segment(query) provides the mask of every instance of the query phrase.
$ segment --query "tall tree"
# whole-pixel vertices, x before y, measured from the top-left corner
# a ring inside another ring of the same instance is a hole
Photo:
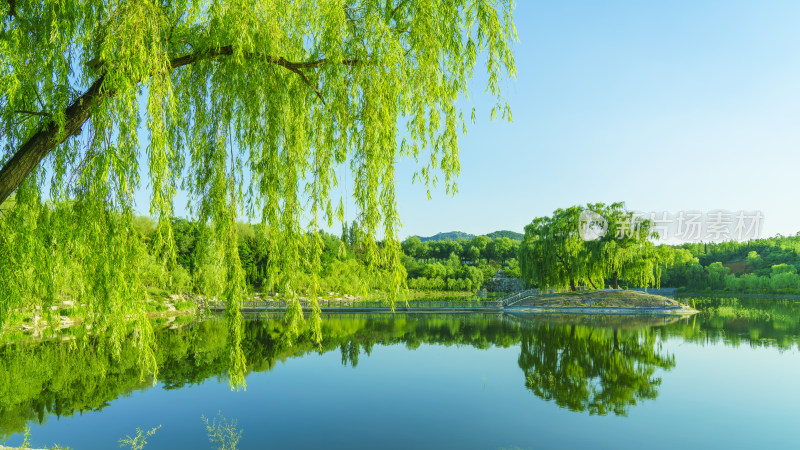
[[[477,236],[470,240],[470,245],[478,250],[480,258],[481,257],[488,259],[487,251],[486,250],[489,243],[491,239],[485,236]]]
[[[636,217],[633,213],[625,210],[623,202],[609,205],[598,203],[555,210],[551,217],[538,217],[525,228],[525,235],[518,252],[521,272],[526,284],[544,287],[568,287],[573,291],[578,284],[590,285],[594,288],[603,288],[606,279],[610,279],[615,288],[619,288],[619,280],[623,279],[632,285],[644,287],[658,285],[661,271],[660,263],[666,263],[667,253],[659,251],[649,239],[657,236],[652,231],[650,221]],[[596,236],[587,236],[580,228],[593,221],[587,218],[592,218],[603,225],[603,231]]]
[[[139,287],[136,250],[126,237],[132,228],[134,191],[144,186],[139,173],[147,173],[152,194],[150,212],[158,220],[152,244],[174,259],[173,202],[179,186],[187,189],[195,218],[210,225],[197,253],[207,255],[204,267],[213,268],[212,261],[226,261],[221,291],[234,315],[243,292],[235,225],[240,214],[262,220],[267,234],[270,270],[285,292],[295,292],[293,276],[302,263],[318,270],[323,245],[317,231],[320,224],[344,218],[341,198],[336,209],[336,167],[349,164],[367,262],[394,270],[396,287],[401,281],[394,184],[396,160],[406,156],[422,163],[417,177],[429,187],[440,176],[451,193],[458,170],[458,134],[465,124],[457,103],[464,96],[479,55],[486,55],[487,90],[499,100],[492,113],[511,119],[508,107],[500,95],[500,78],[516,74],[509,44],[515,37],[510,0],[406,1],[309,0],[219,1],[50,0],[1,2],[0,57],[0,204],[16,192],[14,207],[2,217],[0,259],[0,325],[11,309],[38,304],[55,300],[59,270],[67,265],[86,274],[75,290],[96,308],[95,317],[122,317],[137,312],[147,293]],[[54,203],[69,201],[70,212],[45,235],[40,220],[45,190]],[[375,242],[378,234],[385,239],[380,249]]]
[[[574,291],[576,284],[584,282],[586,274],[584,260],[586,256],[584,242],[579,233],[579,220],[581,211],[581,207],[571,207],[567,209],[557,209],[551,217],[538,217],[525,227],[525,236],[519,250],[519,256],[520,266],[523,278],[528,285],[535,284],[541,287],[569,287]]]
[[[619,288],[620,278],[635,286],[644,287],[660,284],[660,262],[669,255],[659,252],[651,240],[659,236],[653,231],[651,220],[638,217],[632,212],[626,210],[623,202],[618,202],[607,205],[600,203],[587,205],[587,209],[603,218],[606,224],[606,232],[596,240],[586,242],[591,255],[590,259],[594,265],[593,270],[602,273],[604,277],[609,279],[614,288]]]
[[[422,243],[418,236],[412,236],[403,241],[401,245],[404,252],[407,255],[414,258],[422,258],[420,252],[422,248]]]

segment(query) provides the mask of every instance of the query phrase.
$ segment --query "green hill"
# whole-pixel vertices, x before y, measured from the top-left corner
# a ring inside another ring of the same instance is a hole
[[[500,230],[502,231],[497,231],[484,235],[493,239],[504,237],[514,240],[521,241],[523,240],[524,236],[522,233],[515,232],[507,230]]]
[[[438,241],[449,239],[456,241],[461,240],[470,240],[477,236],[475,235],[459,231],[453,231],[449,232],[441,232],[429,237],[418,236],[421,242]],[[522,241],[523,237],[523,234],[507,230],[500,230],[502,231],[497,231],[483,235],[493,239],[504,237],[514,240]]]
[[[449,239],[454,240],[469,240],[475,237],[475,235],[470,234],[458,231],[453,231],[449,232],[442,232],[430,237],[419,237],[421,242],[433,241],[437,241]]]

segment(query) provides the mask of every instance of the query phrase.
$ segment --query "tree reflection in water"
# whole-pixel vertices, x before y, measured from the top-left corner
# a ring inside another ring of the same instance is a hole
[[[661,343],[674,339],[681,342],[714,343],[732,346],[775,347],[781,350],[800,347],[800,302],[776,301],[696,300],[704,312],[687,320],[590,316],[531,317],[496,314],[347,314],[326,316],[322,325],[324,339],[320,347],[305,332],[289,346],[282,323],[275,318],[245,321],[241,345],[247,362],[244,373],[270,371],[277,362],[313,353],[340,352],[342,364],[353,367],[377,345],[402,345],[413,351],[422,345],[469,346],[478,349],[520,346],[518,364],[524,374],[524,385],[535,395],[571,411],[623,415],[640,401],[657,398],[662,373],[676,365],[675,357],[662,352]],[[137,349],[126,342],[116,358],[100,336],[83,335],[76,329],[74,337],[35,341],[15,335],[0,343],[0,439],[23,430],[29,422],[43,423],[50,416],[68,416],[86,411],[98,411],[120,396],[153,387],[152,376],[142,379]],[[212,378],[226,378],[229,368],[226,321],[213,319],[170,323],[155,327],[158,380],[165,389],[176,389]]]
[[[518,362],[525,375],[525,384],[535,395],[549,401],[554,400],[557,405],[575,411],[604,415],[610,412],[619,415],[626,415],[628,406],[636,405],[640,400],[656,398],[662,379],[654,375],[658,368],[668,370],[675,366],[674,356],[661,354],[661,346],[652,328],[628,330],[596,328],[579,325],[562,325],[546,323],[533,325],[521,334],[521,352]]]

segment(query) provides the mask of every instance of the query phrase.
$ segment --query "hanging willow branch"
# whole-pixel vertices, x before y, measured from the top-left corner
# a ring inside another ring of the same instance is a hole
[[[64,110],[65,121],[61,130],[57,124],[51,120],[46,122],[44,126],[21,146],[0,170],[0,203],[6,200],[47,155],[68,138],[79,135],[83,125],[90,117],[92,112],[104,98],[111,98],[117,93],[112,89],[103,89],[105,75],[101,75],[81,96]],[[299,75],[324,103],[322,95],[301,70],[318,68],[329,62],[325,58],[304,62],[291,62],[282,57],[276,57],[254,53],[248,53],[244,56],[249,59],[256,58],[275,65],[283,67]],[[171,66],[173,70],[196,62],[203,59],[234,55],[234,48],[230,45],[210,50],[194,52],[171,60]],[[340,61],[341,65],[354,66],[360,63],[355,58]],[[21,113],[48,116],[48,113],[34,113],[18,110],[17,113]],[[92,66],[99,68],[102,64]]]

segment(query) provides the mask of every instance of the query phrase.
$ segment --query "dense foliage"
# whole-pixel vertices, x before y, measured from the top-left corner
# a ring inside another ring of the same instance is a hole
[[[780,236],[743,242],[701,243],[689,243],[678,246],[662,246],[661,250],[669,264],[664,266],[662,285],[672,287],[682,287],[694,289],[752,293],[800,293],[800,234],[788,237]]]
[[[533,285],[543,288],[568,288],[574,291],[579,284],[600,290],[609,280],[614,287],[619,287],[620,280],[638,287],[658,286],[660,278],[659,262],[663,258],[650,239],[655,237],[649,221],[638,218],[631,212],[626,211],[622,203],[607,205],[598,203],[555,210],[552,216],[535,218],[531,224],[525,227],[525,237],[519,249],[519,258],[521,271],[527,285]],[[596,236],[589,236],[583,233],[592,232],[595,227],[600,229]]]
[[[147,186],[151,191],[150,213],[157,221],[152,244],[166,273],[177,263],[173,205],[179,188],[187,191],[194,221],[202,224],[195,263],[205,280],[220,280],[218,294],[226,299],[232,326],[240,322],[237,309],[247,288],[238,250],[237,218],[245,216],[259,222],[269,254],[267,275],[291,296],[304,286],[317,291],[324,243],[318,228],[344,216],[336,169],[348,170],[368,267],[390,270],[395,291],[402,283],[394,187],[396,162],[405,156],[421,163],[417,179],[431,187],[440,176],[449,193],[455,191],[454,177],[459,173],[458,134],[466,128],[460,107],[479,56],[486,58],[487,92],[499,100],[491,114],[511,119],[509,108],[500,95],[501,78],[516,75],[509,43],[516,38],[510,1],[470,0],[449,1],[267,0],[254,2],[181,0],[168,2],[116,0],[2,2],[0,29],[0,198],[4,211],[0,220],[0,326],[19,308],[47,308],[65,284],[92,305],[97,327],[119,327],[123,317],[143,317],[142,256],[134,235],[134,192]],[[151,332],[143,319],[140,347],[152,362]],[[232,340],[231,357],[244,365],[237,338]],[[286,316],[294,321],[303,319],[298,306]],[[311,272],[311,280],[294,276]],[[65,280],[67,271],[81,275]]]
[[[629,286],[634,287],[667,287],[760,294],[767,293],[800,293],[800,233],[795,236],[780,236],[743,242],[695,243],[656,246],[650,222],[624,210],[624,204],[592,204],[556,210],[552,217],[539,217],[525,228],[525,237],[519,248],[519,265],[527,285],[545,286],[572,289],[581,285],[594,288]]]
[[[409,288],[419,290],[475,291],[481,288],[486,280],[502,269],[506,277],[519,277],[519,267],[515,257],[520,243],[505,237],[494,239],[485,236],[478,236],[468,240],[454,240],[448,239],[423,241],[415,235],[403,241],[401,245],[404,255],[402,260],[407,272]]]

